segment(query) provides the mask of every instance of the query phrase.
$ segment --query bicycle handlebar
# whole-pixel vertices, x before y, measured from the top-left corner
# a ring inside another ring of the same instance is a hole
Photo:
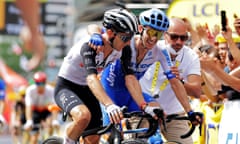
[[[133,117],[146,118],[149,124],[149,128],[148,129],[143,135],[139,136],[139,138],[147,138],[153,135],[157,130],[159,126],[159,124],[158,120],[154,119],[151,115],[141,111],[126,112],[127,107],[122,107],[121,109],[123,113],[124,118],[129,118]],[[109,125],[89,130],[87,130],[82,133],[82,137],[85,137],[89,135],[101,135],[109,131],[114,127],[115,127],[115,124],[111,123]],[[163,111],[159,109],[158,109],[154,111],[158,117],[163,117]]]
[[[187,120],[191,122],[192,121],[188,118],[190,117],[184,116],[180,116],[177,114],[172,114],[174,115],[167,116],[166,120],[167,118],[166,122],[170,122],[172,120]],[[186,138],[190,136],[191,136],[194,131],[196,127],[196,126],[192,124],[191,127],[188,132],[180,136],[182,139]],[[200,123],[199,129],[200,137],[201,135],[201,131],[202,123]],[[199,115],[202,120],[203,116],[204,115],[200,115],[200,112]]]

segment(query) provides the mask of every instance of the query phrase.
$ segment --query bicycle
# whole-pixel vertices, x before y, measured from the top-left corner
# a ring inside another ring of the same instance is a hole
[[[139,117],[141,122],[144,119],[146,119],[148,123],[149,124],[147,128],[146,127],[142,128],[137,127],[133,129],[131,129],[123,130],[120,124],[114,124],[110,123],[109,125],[89,130],[83,132],[81,136],[83,138],[90,135],[102,135],[111,132],[110,139],[109,137],[108,142],[111,144],[149,144],[149,143],[153,144],[180,144],[177,142],[165,142],[163,143],[163,139],[162,141],[159,130],[159,120],[161,120],[164,126],[164,130],[166,130],[165,124],[165,120],[163,117],[163,111],[159,109],[157,109],[154,111],[158,117],[157,121],[156,119],[155,119],[150,115],[141,111],[127,112],[123,112],[124,118],[129,119],[133,117]],[[45,144],[62,144],[63,142],[63,138],[55,136],[52,136],[47,139],[42,143]],[[166,122],[168,122],[172,120],[186,120],[190,121],[188,117],[181,117],[177,115],[173,115],[170,117],[166,117]],[[195,125],[192,125],[190,129],[187,133],[182,135],[181,138],[185,138],[189,136],[193,133],[195,129]],[[159,138],[158,136],[159,142],[160,143],[154,143],[150,141],[151,136],[155,136],[154,135],[160,136]],[[129,139],[124,139],[124,134],[135,134],[135,135],[134,139],[133,137]]]

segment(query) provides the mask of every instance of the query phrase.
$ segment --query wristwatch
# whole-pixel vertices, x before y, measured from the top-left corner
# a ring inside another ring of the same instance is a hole
[[[185,84],[185,80],[183,79],[180,80],[182,84]]]

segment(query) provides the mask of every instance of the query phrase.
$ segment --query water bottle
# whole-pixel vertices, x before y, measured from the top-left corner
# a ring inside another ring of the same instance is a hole
[[[163,144],[163,142],[160,132],[160,130],[158,129],[155,134],[148,138],[148,143],[151,144]]]

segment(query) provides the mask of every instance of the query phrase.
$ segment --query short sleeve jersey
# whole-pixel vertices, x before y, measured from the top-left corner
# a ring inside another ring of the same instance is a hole
[[[64,60],[61,67],[58,75],[68,80],[80,85],[87,85],[86,78],[88,74],[95,74],[100,73],[103,69],[105,67],[110,63],[117,59],[121,57],[122,52],[120,51],[113,50],[110,55],[105,58],[104,60],[104,53],[102,52],[96,53],[96,51],[92,48],[88,46],[87,42],[83,41],[80,41],[74,45],[70,50]]]
[[[54,88],[50,85],[46,84],[45,86],[45,90],[43,94],[39,94],[37,91],[37,85],[33,84],[34,85],[30,85],[26,90],[25,101],[26,106],[30,106],[43,107],[48,106],[50,104],[54,103]]]

